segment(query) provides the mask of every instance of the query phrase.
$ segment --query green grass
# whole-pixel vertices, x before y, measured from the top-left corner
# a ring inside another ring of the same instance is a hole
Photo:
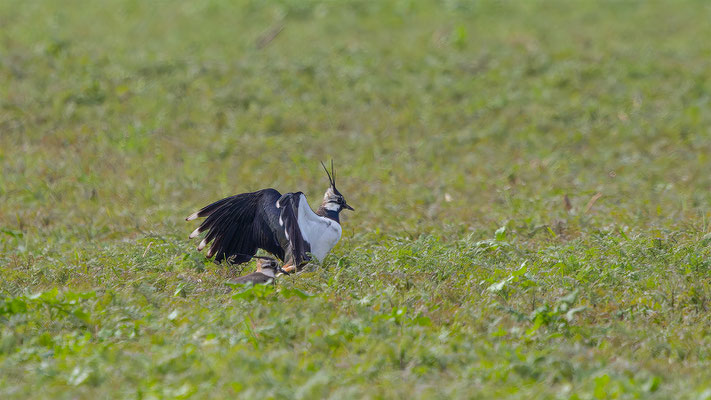
[[[711,44],[711,7],[706,1],[342,1],[47,1],[0,2],[0,398],[558,398],[563,399],[650,398],[709,399],[711,276]],[[186,237],[196,226],[183,220],[192,211],[224,196],[272,186],[283,192],[302,190],[316,206],[328,182],[317,161],[335,159],[338,187],[356,211],[343,216],[343,238],[328,258],[299,275],[280,279],[278,286],[226,292],[225,281],[254,267],[211,264]]]

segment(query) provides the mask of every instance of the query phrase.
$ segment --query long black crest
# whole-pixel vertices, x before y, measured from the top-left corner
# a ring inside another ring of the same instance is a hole
[[[332,185],[335,189],[335,174],[333,166],[333,161],[331,158],[331,174],[321,160],[321,164],[328,176],[331,187]]]

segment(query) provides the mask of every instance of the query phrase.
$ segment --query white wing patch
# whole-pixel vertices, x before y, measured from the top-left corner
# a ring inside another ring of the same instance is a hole
[[[280,226],[284,227],[284,222],[280,212],[279,220],[279,222],[278,220]],[[284,228],[285,235],[287,240],[290,240],[290,237],[287,230],[285,229]],[[276,208],[279,209],[280,207],[280,199],[278,199],[276,203]]]
[[[297,222],[300,230],[305,241],[309,243],[311,248],[311,253],[320,260],[323,260],[330,250],[334,247],[341,237],[342,231],[341,227],[339,223],[330,219],[317,215],[309,206],[305,196],[301,194],[299,200]]]

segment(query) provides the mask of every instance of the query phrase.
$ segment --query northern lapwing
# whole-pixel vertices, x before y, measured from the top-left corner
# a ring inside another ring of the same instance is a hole
[[[206,217],[199,227],[190,234],[188,238],[194,238],[202,232],[208,232],[197,248],[199,252],[212,242],[206,255],[209,259],[214,256],[217,263],[223,260],[236,264],[247,262],[260,249],[267,251],[285,263],[283,269],[289,272],[300,269],[311,259],[307,253],[313,254],[318,260],[322,260],[340,239],[342,231],[338,214],[344,209],[352,210],[341,193],[336,189],[335,176],[331,160],[331,173],[322,165],[328,176],[329,184],[320,206],[315,213],[308,204],[306,198],[302,192],[287,193],[282,195],[275,189],[269,188],[250,193],[239,194],[215,202],[188,216],[185,220],[189,221],[202,217]]]
[[[227,281],[231,284],[251,284],[253,285],[274,283],[277,273],[289,274],[287,271],[283,270],[276,259],[267,257],[255,257],[257,260],[257,269],[255,272]]]

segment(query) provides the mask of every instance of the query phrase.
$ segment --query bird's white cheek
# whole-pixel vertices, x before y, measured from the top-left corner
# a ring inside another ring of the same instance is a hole
[[[340,204],[328,202],[324,207],[324,208],[330,211],[339,211],[341,207]]]

